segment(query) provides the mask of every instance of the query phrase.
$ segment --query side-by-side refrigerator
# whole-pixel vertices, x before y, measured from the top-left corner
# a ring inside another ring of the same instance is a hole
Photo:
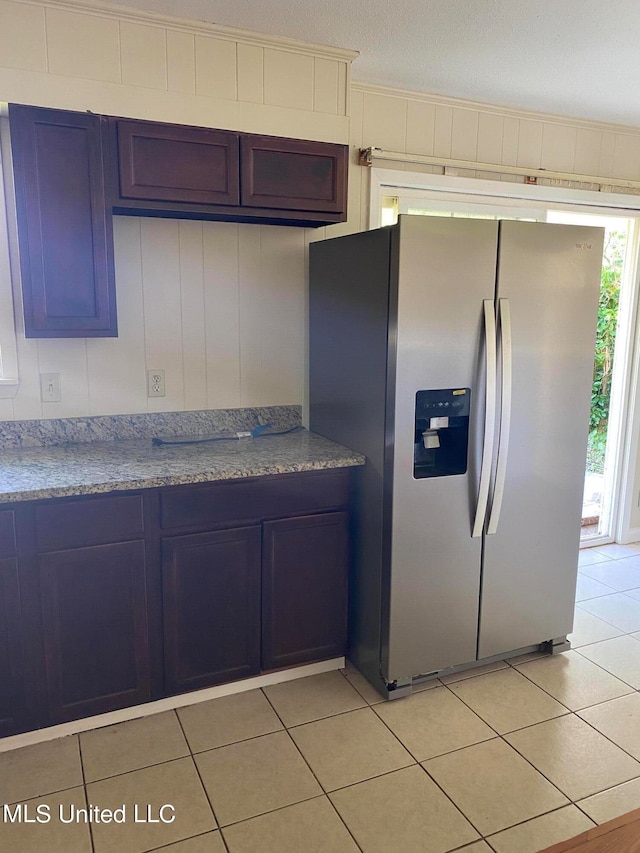
[[[603,237],[601,228],[528,222],[403,215],[395,226],[310,244],[310,429],[366,454],[367,463],[358,474],[354,497],[353,566],[350,582],[350,659],[389,698],[407,694],[416,680],[454,667],[543,646],[550,651],[567,649],[566,636],[572,629]]]

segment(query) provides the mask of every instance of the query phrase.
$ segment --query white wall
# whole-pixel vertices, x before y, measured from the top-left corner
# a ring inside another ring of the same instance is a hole
[[[119,338],[25,340],[19,309],[17,315],[20,387],[14,400],[0,400],[0,420],[97,414],[302,403],[305,369],[305,257],[312,229],[117,217],[114,222]],[[337,142],[348,142],[348,101],[351,52],[300,45],[152,15],[58,2],[35,3],[0,0],[0,101],[22,103]],[[62,402],[40,403],[39,373],[61,373]],[[166,370],[166,398],[146,398],[146,369]]]

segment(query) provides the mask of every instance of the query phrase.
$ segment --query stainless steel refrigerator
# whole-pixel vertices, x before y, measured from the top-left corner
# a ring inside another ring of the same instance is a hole
[[[540,647],[555,651],[567,648],[566,637],[572,628],[603,236],[600,228],[530,222],[403,216],[395,226],[310,244],[310,429],[366,454],[367,463],[358,476],[354,495],[353,564],[350,581],[349,656],[356,666],[389,698],[407,694],[417,679],[457,667]]]

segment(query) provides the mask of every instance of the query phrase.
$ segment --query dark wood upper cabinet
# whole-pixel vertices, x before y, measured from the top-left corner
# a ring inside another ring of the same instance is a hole
[[[104,147],[106,143],[106,119],[92,114],[10,105],[9,113],[14,173],[26,337],[84,337],[117,335],[111,212],[105,198]]]
[[[230,132],[178,125],[116,120],[117,134],[120,198],[212,205],[228,205],[235,206],[239,205],[238,150],[238,135]]]
[[[243,206],[295,211],[325,212],[328,216],[326,221],[340,221],[346,213],[346,189],[347,151],[346,146],[318,142],[254,135],[241,135],[241,197]]]
[[[114,212],[120,214],[307,226],[312,227],[346,220],[348,149],[346,145],[247,134],[206,128],[115,118],[110,118],[109,189]]]

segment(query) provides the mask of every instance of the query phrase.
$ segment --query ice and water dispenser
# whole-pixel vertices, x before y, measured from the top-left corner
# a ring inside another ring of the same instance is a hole
[[[450,389],[422,390],[416,393],[414,448],[414,479],[463,474],[467,471],[470,400],[470,389],[466,388]]]

